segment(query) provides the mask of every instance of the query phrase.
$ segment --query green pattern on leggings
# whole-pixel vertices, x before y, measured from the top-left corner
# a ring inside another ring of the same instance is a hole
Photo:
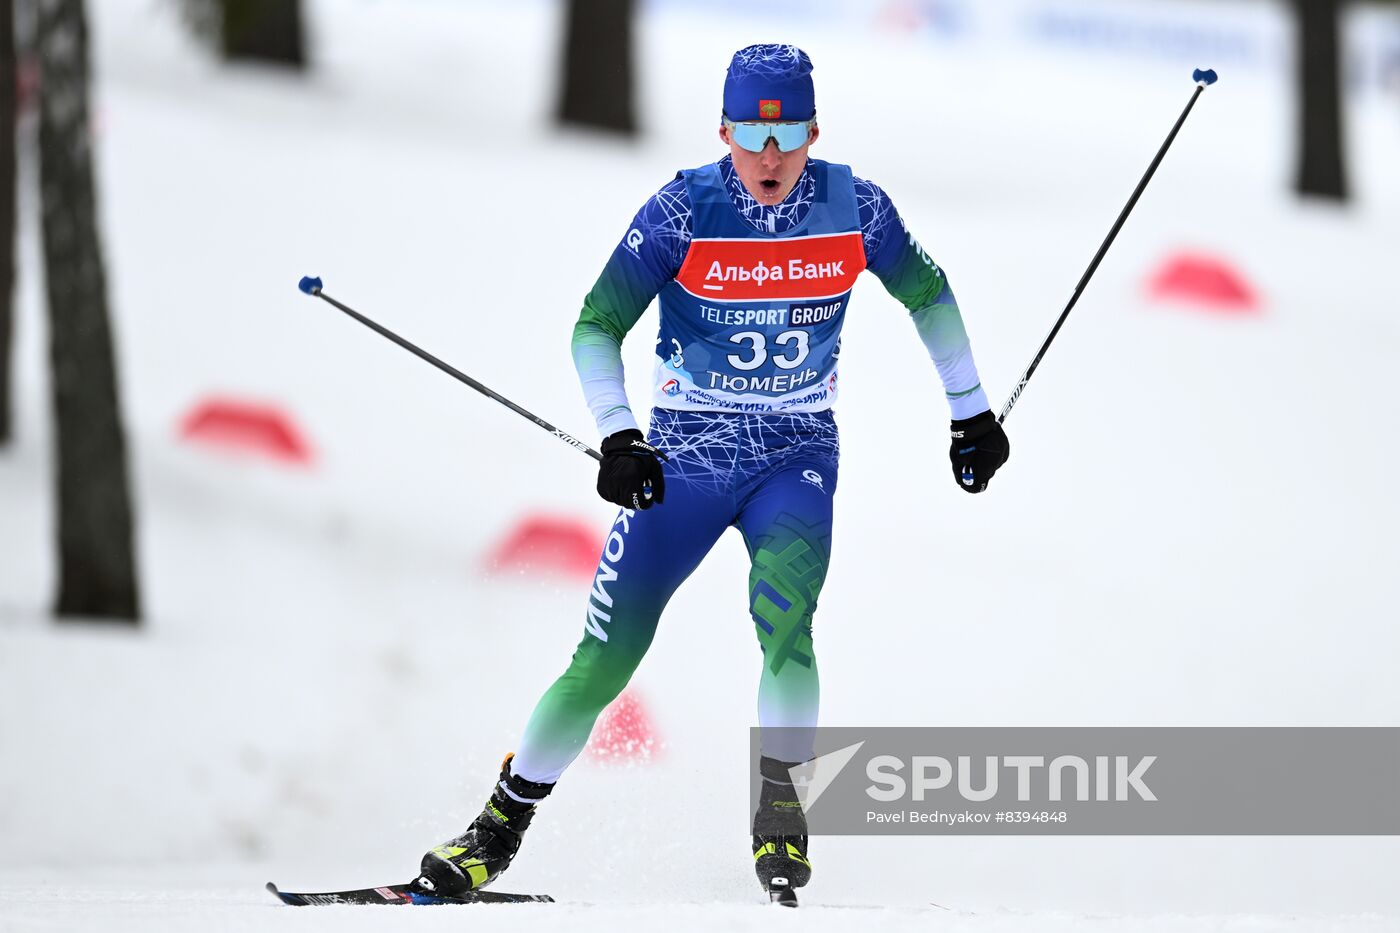
[[[789,661],[807,668],[813,665],[813,652],[811,624],[827,568],[826,542],[796,517],[786,514],[780,517],[773,532],[756,547],[751,547],[752,563],[749,583],[750,607],[759,640],[764,649],[766,666],[771,673],[778,675]]]

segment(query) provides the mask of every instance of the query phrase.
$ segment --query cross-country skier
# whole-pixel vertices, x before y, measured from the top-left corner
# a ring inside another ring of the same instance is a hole
[[[585,746],[597,716],[625,687],[651,642],[664,606],[729,525],[738,526],[751,558],[749,607],[763,655],[758,715],[763,733],[763,791],[752,840],[756,871],[765,887],[777,875],[799,888],[810,878],[806,825],[787,768],[812,756],[810,746],[790,739],[816,726],[818,677],[811,626],[830,555],[839,447],[833,412],[843,316],[857,275],[868,268],[906,309],[938,371],[951,409],[952,473],[961,490],[980,493],[1009,456],[1009,444],[980,384],[960,312],[944,273],[919,246],[883,190],[844,166],[807,157],[818,136],[810,57],[793,45],[752,45],[734,54],[725,78],[720,136],[730,153],[718,162],[681,172],[642,206],[587,297],[573,335],[573,358],[603,441],[597,488],[601,497],[622,507],[609,536],[586,608],[583,636],[566,671],[538,701],[516,754],[508,756],[485,808],[465,832],[424,855],[418,885],[441,895],[460,894],[492,882],[510,863],[540,803]],[[650,431],[644,438],[624,390],[622,340],[659,294],[660,320]]]

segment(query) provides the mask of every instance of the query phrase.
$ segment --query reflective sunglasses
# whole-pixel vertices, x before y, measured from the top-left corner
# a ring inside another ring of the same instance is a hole
[[[784,153],[795,151],[808,142],[812,129],[817,124],[815,119],[799,122],[736,122],[723,115],[723,125],[730,131],[732,139],[742,148],[750,152],[759,153],[763,151],[769,138],[774,139],[779,150]]]

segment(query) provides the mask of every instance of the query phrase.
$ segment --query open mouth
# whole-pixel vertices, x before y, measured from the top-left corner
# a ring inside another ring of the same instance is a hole
[[[776,193],[779,187],[779,182],[775,179],[765,179],[760,182],[760,184],[765,193]]]

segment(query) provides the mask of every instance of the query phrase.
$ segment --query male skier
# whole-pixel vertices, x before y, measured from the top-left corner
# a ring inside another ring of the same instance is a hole
[[[623,508],[613,525],[587,605],[584,634],[568,668],[538,701],[516,754],[507,757],[488,803],[466,832],[424,855],[417,885],[441,895],[460,894],[490,883],[509,865],[540,802],[584,747],[598,715],[625,687],[652,640],[663,607],[729,525],[738,526],[751,557],[750,610],[764,657],[759,689],[763,789],[751,847],[760,883],[802,886],[809,878],[806,825],[787,769],[811,757],[810,732],[817,720],[819,682],[810,629],[830,552],[839,445],[832,414],[843,315],[857,274],[868,268],[907,309],[943,383],[952,416],[951,468],[960,489],[979,493],[1009,456],[1009,443],[982,390],[955,298],[942,271],[913,239],[883,189],[853,176],[850,167],[807,158],[818,136],[810,58],[794,45],[754,45],[735,53],[725,78],[720,136],[730,153],[718,162],[680,173],[642,206],[587,298],[573,335],[573,359],[603,440],[597,492]],[[625,393],[620,347],[625,336],[659,294],[660,322],[649,438],[644,439]]]

